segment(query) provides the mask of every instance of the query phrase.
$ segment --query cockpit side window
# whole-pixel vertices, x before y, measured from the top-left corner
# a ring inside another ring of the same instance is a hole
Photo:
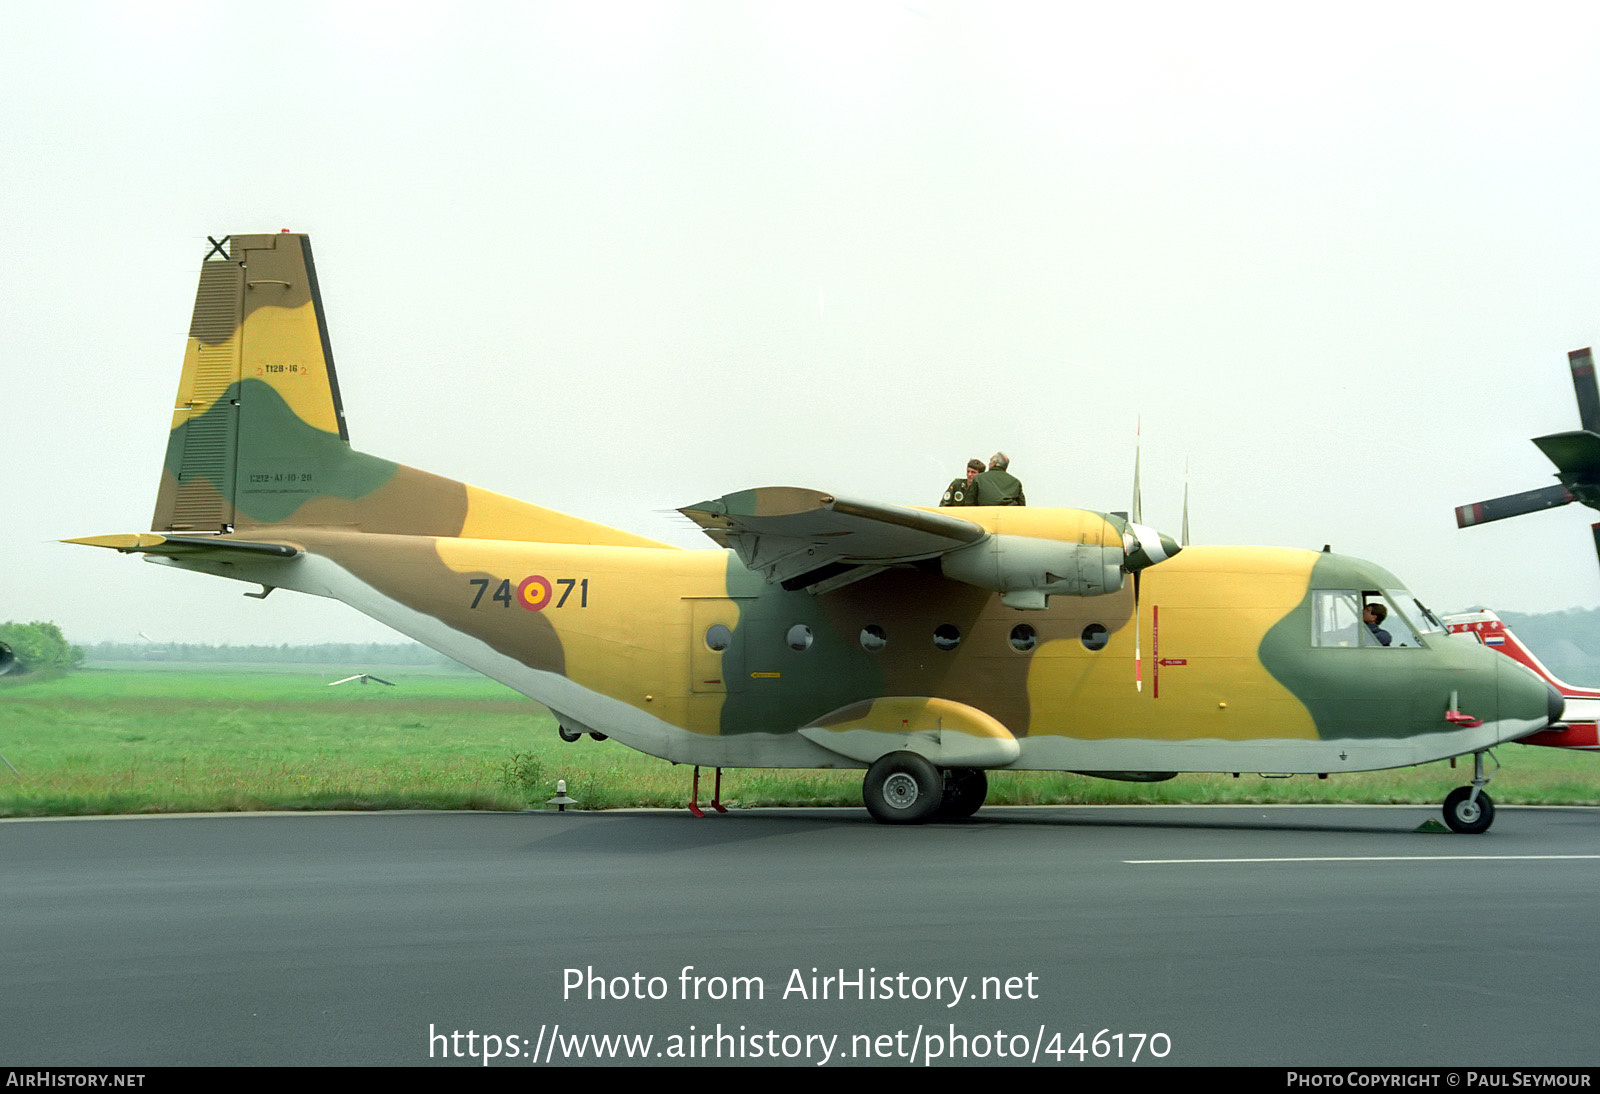
[[[1361,591],[1362,628],[1358,631],[1362,646],[1381,648],[1416,648],[1423,644],[1417,638],[1417,625],[1413,616],[1406,611],[1405,605],[1416,603],[1409,595],[1371,589]]]
[[[1414,605],[1414,600],[1407,594],[1394,594],[1375,589],[1355,590],[1313,590],[1313,646],[1324,648],[1416,648],[1424,645],[1416,636],[1429,630],[1426,625],[1419,627],[1414,616],[1398,605]]]
[[[1314,647],[1334,648],[1339,647],[1356,647],[1360,642],[1358,632],[1361,628],[1359,597],[1355,590],[1313,590],[1313,628],[1312,643]]]
[[[1376,590],[1363,590],[1360,595],[1362,625],[1358,632],[1362,646],[1368,647],[1387,648],[1394,644],[1391,619],[1398,622],[1398,614],[1392,612],[1381,593]]]

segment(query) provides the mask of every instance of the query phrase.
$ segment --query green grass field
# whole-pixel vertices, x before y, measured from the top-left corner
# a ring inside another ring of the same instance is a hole
[[[400,686],[325,685],[349,672],[314,667],[223,665],[178,669],[141,666],[93,667],[52,679],[0,678],[0,752],[16,772],[0,763],[0,816],[212,811],[411,808],[516,810],[543,807],[561,777],[582,809],[684,805],[692,772],[609,742],[562,743],[545,709],[484,677],[461,674],[429,675],[407,666],[379,672]],[[1470,757],[1455,771],[1447,764],[1330,778],[1188,775],[1160,784],[1128,784],[1055,773],[991,773],[990,804],[1352,802],[1438,804],[1448,791],[1471,780]],[[1503,766],[1490,790],[1498,803],[1600,804],[1600,756],[1512,745],[1497,750]],[[730,805],[860,805],[860,772],[730,770],[724,773],[723,800]]]

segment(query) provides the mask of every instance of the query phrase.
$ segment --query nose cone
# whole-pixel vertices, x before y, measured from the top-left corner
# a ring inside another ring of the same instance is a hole
[[[1124,539],[1125,555],[1124,568],[1128,573],[1133,573],[1175,556],[1182,549],[1175,540],[1147,526],[1129,522]]]
[[[1502,654],[1494,653],[1499,712],[1498,716],[1509,735],[1519,724],[1528,728],[1520,736],[1545,729],[1559,722],[1564,714],[1565,700],[1559,691],[1529,669]]]

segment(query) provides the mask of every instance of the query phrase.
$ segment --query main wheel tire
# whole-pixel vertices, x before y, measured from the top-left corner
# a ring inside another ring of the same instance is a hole
[[[965,819],[975,814],[985,801],[988,787],[986,773],[981,769],[957,769],[949,771],[939,816],[946,819]]]
[[[943,798],[943,777],[936,767],[921,756],[908,752],[896,752],[880,758],[869,769],[863,783],[863,801],[869,813],[882,824],[912,824],[924,822],[938,814]]]
[[[1471,787],[1459,787],[1448,795],[1443,804],[1443,811],[1446,824],[1455,832],[1465,834],[1477,834],[1487,831],[1493,822],[1495,812],[1493,802],[1487,794],[1480,790],[1475,801],[1471,801]]]
[[[583,732],[570,730],[564,725],[558,724],[558,734],[562,740],[568,743],[574,743],[580,740]]]

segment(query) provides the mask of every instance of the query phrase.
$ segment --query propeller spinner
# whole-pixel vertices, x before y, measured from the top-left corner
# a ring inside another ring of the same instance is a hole
[[[1532,440],[1556,467],[1559,484],[1455,508],[1457,524],[1462,528],[1565,505],[1575,501],[1600,510],[1600,392],[1597,388],[1592,350],[1585,348],[1569,352],[1569,361],[1579,413],[1580,429],[1537,437]],[[1600,551],[1600,522],[1592,526],[1598,555]]]

